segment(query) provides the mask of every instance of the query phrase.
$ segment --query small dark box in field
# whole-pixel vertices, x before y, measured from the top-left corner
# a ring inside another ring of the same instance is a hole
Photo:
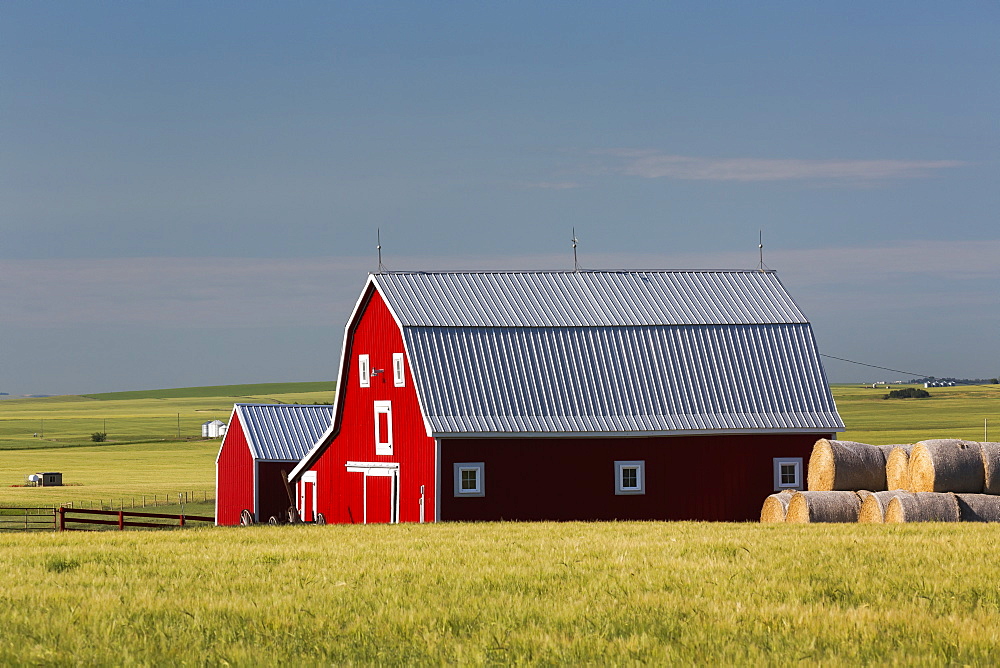
[[[47,472],[36,474],[39,476],[38,481],[39,486],[63,486],[62,475],[60,472]]]

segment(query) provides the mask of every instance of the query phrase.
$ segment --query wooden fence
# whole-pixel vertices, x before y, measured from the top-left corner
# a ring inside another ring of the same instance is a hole
[[[54,508],[48,507],[2,507],[0,511],[0,531],[53,531],[56,527],[56,512]]]
[[[57,518],[56,527],[59,531],[76,530],[88,530],[66,526],[70,523],[94,525],[114,526],[123,531],[126,527],[149,528],[160,529],[185,526],[187,522],[209,522],[214,523],[215,518],[210,516],[161,514],[119,510],[117,511],[105,510],[82,509],[66,507],[61,507],[56,510]],[[157,519],[170,521],[153,522],[134,521],[129,518]],[[91,516],[113,517],[115,519],[95,519]]]

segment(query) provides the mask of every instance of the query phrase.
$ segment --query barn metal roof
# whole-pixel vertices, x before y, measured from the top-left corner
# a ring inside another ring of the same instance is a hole
[[[730,431],[839,431],[844,429],[827,384],[809,324],[554,328],[459,328],[413,327],[404,329],[404,339],[429,428],[435,436],[463,434],[626,433],[667,433]]]
[[[585,434],[631,433],[662,434],[722,431],[838,431],[844,429],[828,387],[810,324],[773,271],[625,271],[391,272],[371,277],[402,328],[406,349],[429,431],[435,435]]]
[[[803,323],[807,321],[773,271],[622,271],[394,272],[372,276],[401,326],[487,327],[548,327]]]
[[[255,459],[277,461],[299,461],[306,455],[331,424],[334,406],[325,405],[263,404],[235,404],[235,410],[243,427],[250,451]]]

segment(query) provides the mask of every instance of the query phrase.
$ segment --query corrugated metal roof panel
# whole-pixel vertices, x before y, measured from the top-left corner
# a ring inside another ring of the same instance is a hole
[[[404,338],[421,400],[433,433],[672,432],[716,430],[844,430],[828,387],[810,326],[805,324],[527,328],[523,327],[404,327]]]
[[[501,327],[541,327],[675,325],[700,324],[805,323],[806,319],[773,272],[749,271],[599,271],[561,272],[404,272],[375,274],[374,279],[402,326]]]
[[[250,449],[255,459],[298,462],[306,455],[331,424],[334,407],[323,405],[290,405],[236,404],[236,408],[245,432]]]

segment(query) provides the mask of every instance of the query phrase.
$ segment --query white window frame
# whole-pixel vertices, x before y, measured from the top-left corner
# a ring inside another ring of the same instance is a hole
[[[484,472],[485,466],[484,462],[453,463],[454,479],[454,497],[485,497]],[[462,473],[470,470],[476,472],[477,487],[473,490],[466,490],[462,488]]]
[[[774,489],[778,491],[786,489],[802,489],[803,485],[803,458],[787,457],[779,457],[773,459],[773,475]],[[791,465],[795,467],[795,479],[794,483],[782,483],[781,476],[781,472],[782,466]]]
[[[393,435],[392,412],[391,401],[374,401],[373,404],[375,449],[376,455],[393,455]],[[386,434],[381,433],[381,424],[380,415],[386,414]]]
[[[627,461],[614,461],[615,485],[615,495],[640,495],[645,494],[645,464],[644,460],[631,460]],[[634,487],[625,487],[623,484],[623,474],[626,469],[634,469],[636,472],[637,485]]]
[[[404,353],[393,353],[393,367],[394,387],[405,387],[405,358]]]
[[[368,354],[359,354],[358,361],[359,383],[360,387],[370,387],[370,380],[371,376],[370,371],[370,358]]]

